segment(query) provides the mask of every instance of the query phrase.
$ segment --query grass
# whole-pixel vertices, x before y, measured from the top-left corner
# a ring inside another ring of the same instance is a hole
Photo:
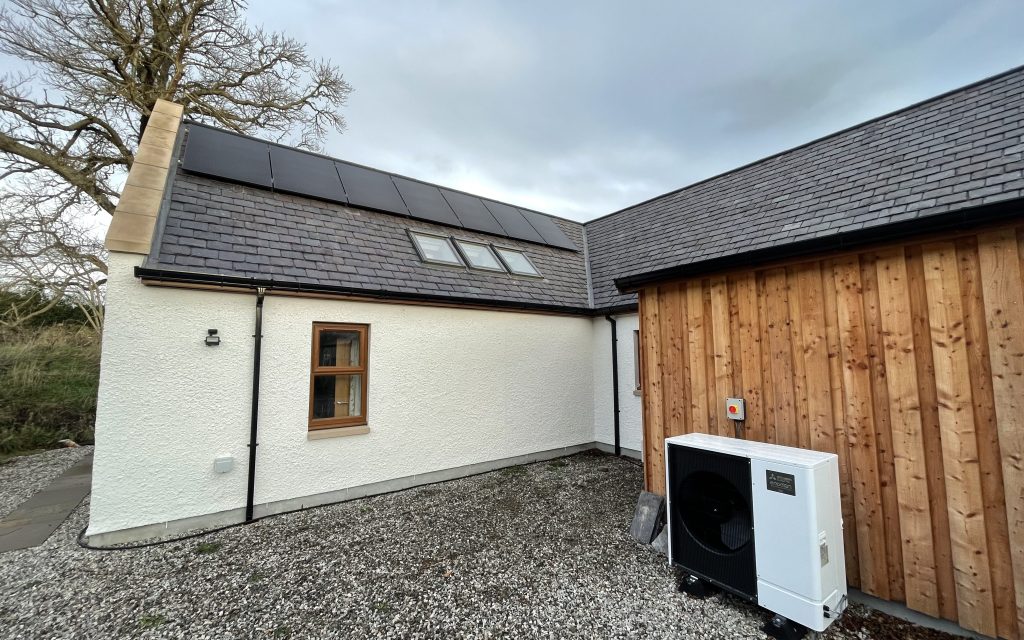
[[[195,547],[195,552],[202,555],[214,553],[221,549],[224,543],[218,542],[201,542]]]
[[[139,626],[143,629],[154,629],[162,625],[167,622],[167,618],[161,614],[144,614],[139,619]]]
[[[35,450],[53,448],[59,439],[72,439],[79,443],[92,443],[99,372],[100,340],[94,331],[74,326],[57,325],[0,333],[0,460]]]

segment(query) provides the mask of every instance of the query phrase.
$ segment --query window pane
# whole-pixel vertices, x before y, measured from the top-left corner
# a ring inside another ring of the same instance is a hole
[[[457,265],[462,264],[447,238],[436,236],[414,233],[413,236],[417,245],[424,260],[434,262]]]
[[[317,360],[317,365],[321,367],[359,367],[361,350],[360,345],[360,332],[356,331],[332,330],[322,330],[320,334],[319,354]]]
[[[469,263],[471,267],[482,269],[496,270],[505,271],[487,245],[457,240],[459,246]]]
[[[531,275],[535,276],[540,275],[539,273],[523,252],[499,248],[498,251],[502,258],[509,267],[512,272],[521,275]]]
[[[313,392],[313,419],[344,418],[362,416],[362,374],[340,374],[338,375],[318,375],[314,377]]]

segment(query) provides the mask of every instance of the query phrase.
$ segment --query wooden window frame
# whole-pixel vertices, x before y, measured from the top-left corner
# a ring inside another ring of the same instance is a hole
[[[368,407],[367,403],[368,379],[369,325],[356,323],[340,323],[314,322],[312,330],[311,365],[309,388],[308,417],[308,431],[346,427],[362,426],[368,424]],[[338,418],[328,418],[314,419],[314,383],[317,375],[344,375],[355,374],[361,375],[361,415]],[[323,331],[333,331],[358,332],[360,344],[359,366],[331,367],[317,365],[320,351],[320,341]]]

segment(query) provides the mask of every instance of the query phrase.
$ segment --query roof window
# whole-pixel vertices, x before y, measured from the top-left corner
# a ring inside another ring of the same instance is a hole
[[[417,232],[409,232],[415,248],[420,257],[424,262],[454,266],[464,266],[449,238],[443,236]]]

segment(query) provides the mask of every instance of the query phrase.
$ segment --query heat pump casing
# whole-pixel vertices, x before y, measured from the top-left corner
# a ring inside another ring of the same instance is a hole
[[[714,455],[749,460],[753,530],[752,543],[756,577],[756,594],[737,592],[742,596],[755,600],[762,607],[816,631],[823,631],[845,607],[847,594],[838,466],[838,457],[834,454],[694,433],[666,439],[666,473],[669,522],[669,562],[688,570],[671,547],[682,531],[673,535],[672,527],[682,527],[680,517],[673,517],[672,487],[679,474],[687,474],[688,469],[672,469],[672,447],[686,447]],[[722,584],[710,576],[713,582],[735,592],[728,584]],[[673,456],[677,461],[692,457],[693,452],[687,452],[687,457]]]

